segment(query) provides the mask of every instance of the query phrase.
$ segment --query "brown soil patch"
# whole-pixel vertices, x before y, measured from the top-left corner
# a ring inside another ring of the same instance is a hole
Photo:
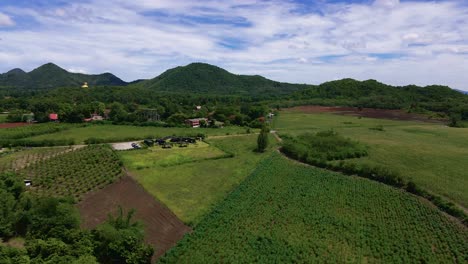
[[[186,233],[191,232],[191,229],[185,225],[166,207],[154,199],[154,197],[147,193],[142,186],[129,176],[124,176],[120,181],[111,184],[100,190],[90,193],[77,205],[81,215],[82,221],[82,227],[91,229],[104,222],[110,213],[115,214],[120,204],[125,212],[133,208],[136,209],[135,218],[143,223],[145,231],[145,238],[146,242],[152,245],[155,250],[153,260],[159,257],[176,244]]]
[[[19,123],[0,123],[0,129],[3,128],[12,128],[24,126],[31,125],[30,123],[23,123],[17,122]]]
[[[362,108],[362,109],[351,107],[339,107],[317,106],[297,106],[299,107],[288,108],[283,110],[294,111],[308,113],[322,113],[326,112],[344,115],[366,117],[370,118],[387,119],[393,120],[414,121],[420,121],[425,122],[438,123],[443,122],[443,120],[437,119],[430,119],[426,116],[420,114],[408,113],[404,111],[400,110],[379,109],[367,108]]]

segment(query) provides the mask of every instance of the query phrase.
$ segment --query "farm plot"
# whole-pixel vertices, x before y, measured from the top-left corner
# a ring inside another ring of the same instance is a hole
[[[81,144],[88,140],[92,139],[95,142],[119,142],[130,141],[148,138],[159,138],[172,135],[185,136],[196,136],[197,134],[214,135],[239,134],[245,133],[247,129],[240,127],[232,126],[221,128],[176,128],[154,127],[126,126],[124,125],[89,125],[87,126],[68,130],[57,133],[35,136],[27,139],[35,141],[48,140],[73,140],[76,144]]]
[[[215,147],[213,147],[204,142],[198,142],[195,144],[191,144],[186,148],[179,148],[175,147],[172,149],[163,149],[159,147],[153,147],[146,149],[124,151],[120,151],[119,153],[127,169],[132,170],[137,170],[161,167],[169,167],[197,161],[226,157],[226,153]]]
[[[280,135],[288,134],[296,136],[308,132],[317,132],[331,129],[346,137],[359,141],[369,146],[368,151],[368,156],[350,162],[363,165],[376,166],[384,166],[398,173],[407,180],[412,180],[419,186],[431,192],[445,197],[463,206],[468,209],[468,178],[466,174],[468,167],[466,160],[468,153],[468,128],[450,128],[444,125],[424,122],[410,121],[398,121],[369,118],[362,118],[325,113],[303,113],[295,111],[283,110],[275,121],[275,128]]]
[[[111,183],[123,175],[121,167],[121,162],[118,158],[117,154],[108,146],[88,146],[68,153],[56,156],[56,157],[38,161],[18,172],[26,179],[32,180],[33,184],[32,190],[40,195],[55,196],[72,196],[79,199],[86,193]]]
[[[21,139],[45,134],[54,133],[68,129],[73,128],[79,126],[72,124],[50,123],[45,123],[41,124],[37,124],[21,126],[8,128],[0,129],[0,139],[4,140],[11,139]],[[50,138],[53,139],[55,138]]]
[[[215,263],[219,262],[234,263],[431,263],[464,263],[468,256],[468,232],[466,228],[417,198],[413,196],[382,184],[363,179],[346,176],[299,164],[274,153],[271,157],[264,160],[249,177],[200,223],[192,234],[188,235],[161,259],[160,263]]]
[[[151,161],[151,159],[141,158],[142,163],[137,162],[132,153],[138,155],[139,151],[119,152],[122,156],[125,165],[137,181],[150,193],[175,213],[184,223],[195,226],[202,218],[206,214],[234,188],[250,174],[261,160],[268,156],[268,153],[255,153],[257,135],[240,136],[208,139],[208,141],[212,146],[208,148],[185,152],[186,158],[179,158],[177,153],[181,153],[179,149],[163,150],[149,155],[159,155],[163,152],[166,156],[160,161]],[[225,158],[217,158],[217,154],[224,156],[226,152],[231,157]],[[272,145],[269,151],[273,151],[275,139],[271,138]],[[196,162],[183,163],[182,160],[195,160]],[[171,151],[175,151],[172,159]],[[213,148],[216,152],[210,153]]]
[[[0,172],[5,171],[17,171],[37,162],[43,161],[47,159],[52,158],[76,149],[76,147],[56,147],[52,148],[41,148],[23,149],[9,150],[0,154]]]

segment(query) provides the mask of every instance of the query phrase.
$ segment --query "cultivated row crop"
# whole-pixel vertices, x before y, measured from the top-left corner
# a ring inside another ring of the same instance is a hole
[[[38,161],[20,171],[24,178],[32,180],[32,190],[40,195],[55,196],[72,196],[78,199],[84,194],[97,188],[101,188],[114,181],[122,175],[121,161],[110,147],[104,146],[89,146],[74,151],[51,158]]]
[[[194,233],[188,235],[172,250],[160,260],[164,263],[186,262],[199,263],[255,263],[387,263],[465,263],[468,257],[468,232],[465,227],[412,195],[382,184],[365,179],[350,177],[316,168],[297,164],[275,153],[272,157],[263,161],[251,175],[196,227]]]

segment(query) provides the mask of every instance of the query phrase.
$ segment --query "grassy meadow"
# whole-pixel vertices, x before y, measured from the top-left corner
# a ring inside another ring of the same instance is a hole
[[[0,123],[5,123],[8,115],[6,114],[0,114]]]
[[[33,140],[56,140],[73,139],[76,144],[82,144],[86,140],[90,138],[104,139],[109,142],[115,142],[138,139],[143,139],[149,137],[161,137],[175,135],[179,136],[190,135],[195,135],[199,133],[205,134],[209,136],[214,135],[239,134],[246,133],[246,129],[242,127],[232,126],[221,128],[176,128],[154,127],[126,126],[124,125],[91,125],[83,127],[62,131],[59,133],[52,133],[27,138]]]
[[[250,174],[261,160],[268,156],[269,152],[273,151],[275,144],[274,138],[270,137],[271,146],[268,152],[261,154],[255,152],[257,135],[247,135],[243,136],[213,138],[208,140],[209,145],[203,147],[188,149],[181,149],[177,148],[167,149],[128,151],[119,152],[126,166],[131,173],[144,188],[170,209],[184,222],[191,225],[196,225],[201,219],[206,214],[232,190]],[[215,158],[222,157],[227,153],[234,157]],[[178,160],[192,161],[178,164]],[[169,163],[174,166],[164,166]]]
[[[348,177],[288,160],[276,152],[269,157],[263,160],[252,174],[199,224],[192,234],[189,234],[161,259],[159,263],[373,263],[465,263],[468,246],[468,233],[466,228],[453,221],[436,209],[411,195],[383,184],[356,177]]]
[[[411,121],[397,121],[380,119],[362,118],[325,113],[304,113],[285,110],[275,120],[274,127],[280,135],[285,134],[297,135],[307,132],[315,132],[332,129],[342,135],[362,142],[368,145],[368,157],[356,159],[355,163],[366,163],[370,165],[383,165],[401,173],[405,178],[410,178],[417,184],[430,191],[450,199],[463,206],[468,208],[468,178],[466,174],[468,167],[466,160],[468,156],[468,128],[451,128],[442,124]]]

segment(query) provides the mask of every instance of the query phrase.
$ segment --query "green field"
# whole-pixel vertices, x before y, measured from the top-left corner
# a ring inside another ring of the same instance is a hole
[[[119,152],[123,158],[124,164],[145,189],[171,209],[182,221],[191,225],[196,225],[201,219],[206,214],[249,174],[254,170],[260,160],[264,159],[268,154],[255,153],[257,135],[246,135],[232,137],[214,138],[207,141],[213,146],[207,147],[215,152],[206,150],[196,151],[175,148],[170,150],[144,151],[131,151]],[[195,161],[173,166],[164,166],[168,160],[170,164],[174,157],[180,157],[184,156],[183,160],[190,160]],[[217,155],[225,155],[227,153],[235,155],[229,158],[211,159]],[[272,143],[270,151],[274,148],[274,138],[269,138]]]
[[[0,114],[0,123],[5,123],[8,115],[6,114]]]
[[[108,142],[115,142],[147,138],[149,137],[153,138],[176,135],[179,136],[194,136],[200,133],[208,135],[215,135],[238,134],[245,133],[246,129],[242,127],[232,126],[221,128],[176,128],[154,127],[124,126],[125,125],[89,125],[89,126],[63,131],[56,133],[46,134],[29,138],[32,140],[56,140],[73,139],[76,144],[82,144],[86,139],[93,138],[104,139]]]
[[[52,157],[38,160],[17,172],[23,179],[31,179],[33,184],[30,190],[42,196],[70,196],[79,199],[87,192],[103,187],[113,182],[120,177],[123,173],[121,166],[121,162],[116,154],[110,147],[102,145],[97,146],[95,145],[85,147],[65,153],[60,153]]]
[[[23,168],[27,166],[36,162],[50,158],[61,154],[71,150],[69,147],[55,147],[53,148],[38,148],[22,149],[20,148],[12,150],[6,150],[0,153],[0,172],[11,170],[15,170]]]
[[[36,124],[12,128],[6,128],[0,129],[0,139],[21,139],[29,137],[33,137],[38,135],[51,134],[57,135],[59,132],[64,134],[64,130],[79,127],[80,125],[73,124],[57,123],[44,123],[40,124]],[[56,139],[55,137],[49,137],[49,139]],[[72,131],[74,130],[69,130]]]
[[[185,148],[181,148],[175,147],[171,149],[164,149],[160,147],[152,147],[145,149],[124,151],[120,151],[119,153],[127,169],[133,170],[150,169],[158,169],[161,167],[169,167],[197,161],[219,158],[223,157],[226,153],[217,148],[213,147],[203,141],[199,141],[195,144],[189,144],[189,146]]]
[[[200,223],[192,234],[188,235],[161,259],[160,263],[341,263],[464,263],[468,256],[468,232],[466,228],[453,221],[436,209],[413,196],[382,184],[359,178],[349,177],[308,166],[300,165],[274,153],[271,158],[265,159],[249,177]]]
[[[379,119],[361,118],[323,113],[318,114],[282,111],[275,121],[275,129],[281,134],[298,135],[307,132],[316,132],[331,129],[346,137],[361,141],[369,146],[369,156],[354,160],[358,163],[363,163],[371,165],[382,165],[398,172],[404,177],[413,179],[415,183],[427,190],[448,198],[463,206],[468,208],[468,178],[466,174],[468,170],[468,163],[466,159],[468,155],[468,128],[452,128],[439,124],[409,121],[396,121]],[[383,126],[383,131],[373,130],[379,126]]]

